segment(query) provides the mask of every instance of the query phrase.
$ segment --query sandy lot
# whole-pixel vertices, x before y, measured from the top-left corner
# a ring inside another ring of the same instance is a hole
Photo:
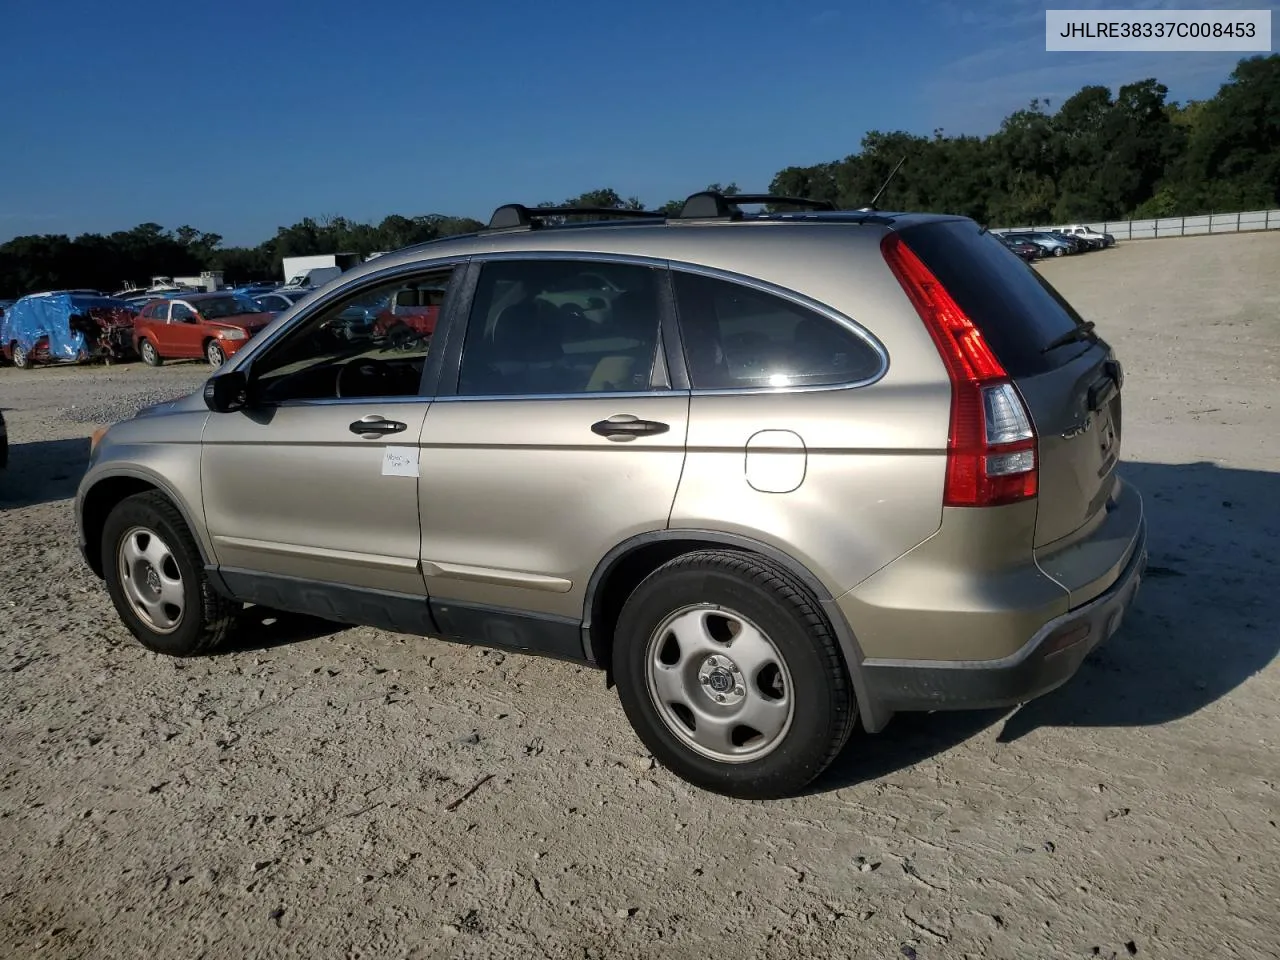
[[[855,738],[829,775],[802,799],[752,805],[700,793],[650,763],[599,674],[568,665],[290,617],[260,625],[233,651],[189,662],[154,657],[132,641],[76,553],[71,503],[94,424],[201,382],[202,364],[0,372],[0,393],[14,449],[0,488],[0,949],[2,957],[591,957],[1273,957],[1280,953],[1280,567],[1280,270],[1280,234],[1141,241],[1040,268],[1098,325],[1126,362],[1124,471],[1144,492],[1151,521],[1151,574],[1125,627],[1064,689],[1016,711],[897,718],[882,735]]]

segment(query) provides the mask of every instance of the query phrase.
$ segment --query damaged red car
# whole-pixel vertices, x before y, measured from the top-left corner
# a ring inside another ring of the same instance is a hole
[[[130,359],[133,355],[133,326],[137,311],[124,301],[92,293],[75,291],[32,294],[20,299],[0,315],[0,358],[21,368],[50,363],[80,363],[98,360],[109,362]]]

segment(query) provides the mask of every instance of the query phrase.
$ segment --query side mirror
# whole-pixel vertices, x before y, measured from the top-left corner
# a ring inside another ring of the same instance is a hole
[[[248,406],[248,379],[245,373],[235,370],[213,376],[206,381],[203,391],[203,397],[207,407],[213,412],[226,413],[243,409]]]

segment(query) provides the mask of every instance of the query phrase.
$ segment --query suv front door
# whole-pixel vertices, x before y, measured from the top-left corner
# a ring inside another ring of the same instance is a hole
[[[237,597],[284,609],[297,609],[334,619],[374,624],[407,632],[432,633],[419,560],[418,491],[418,439],[430,401],[423,387],[429,338],[391,344],[368,328],[353,334],[343,313],[380,309],[404,282],[403,272],[393,280],[373,281],[314,307],[247,360],[250,406],[237,412],[211,414],[204,433],[201,472],[206,523],[223,576]],[[422,271],[434,282],[447,286],[453,267]]]
[[[667,387],[661,328],[671,309],[666,266],[576,258],[494,258],[472,266],[477,275],[464,331],[450,331],[440,392],[427,414],[422,440],[422,476],[419,486],[422,531],[421,558],[433,611],[443,636],[574,658],[582,655],[581,621],[587,582],[600,560],[615,546],[633,535],[666,529],[684,458],[690,394]]]

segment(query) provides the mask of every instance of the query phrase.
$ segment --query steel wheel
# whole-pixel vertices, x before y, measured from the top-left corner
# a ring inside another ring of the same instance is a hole
[[[160,358],[156,347],[150,340],[145,339],[141,341],[140,352],[143,360],[147,365],[156,366],[160,365]]]
[[[134,613],[151,629],[160,634],[172,634],[181,624],[185,608],[185,593],[181,571],[171,548],[160,536],[148,528],[137,526],[130,528],[120,540],[117,555],[119,576],[125,597]]]
[[[215,340],[211,340],[206,348],[206,357],[210,365],[214,367],[218,367],[222,365],[225,360],[225,355],[219,343]]]
[[[794,713],[791,678],[784,657],[766,634],[745,617],[724,606],[705,604],[680,608],[664,620],[650,636],[645,653],[647,687],[654,706],[667,729],[691,749],[708,758],[722,762],[741,763],[766,757],[787,735]]]

